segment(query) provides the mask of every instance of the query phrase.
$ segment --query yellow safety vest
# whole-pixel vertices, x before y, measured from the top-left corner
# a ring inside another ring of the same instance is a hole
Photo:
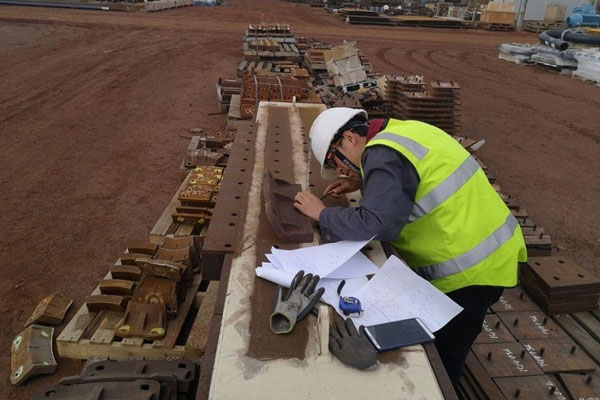
[[[431,125],[419,121],[390,119],[385,129],[368,142],[365,148],[378,145],[386,146],[399,152],[412,163],[420,179],[416,192],[415,203],[408,222],[393,245],[412,269],[445,293],[473,285],[483,285],[511,287],[516,285],[518,261],[524,262],[527,258],[525,245],[520,226],[505,204],[493,188],[475,159],[457,142],[443,131]]]

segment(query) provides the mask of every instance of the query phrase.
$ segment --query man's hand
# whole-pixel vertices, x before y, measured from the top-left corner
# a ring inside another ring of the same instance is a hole
[[[304,191],[296,194],[295,199],[294,207],[307,216],[315,221],[319,221],[319,217],[322,210],[326,207],[322,201],[318,198],[308,191]]]
[[[327,187],[323,193],[323,195],[327,193],[334,198],[338,198],[340,194],[350,193],[355,191],[361,189],[362,185],[362,181],[360,178],[352,177],[338,177],[334,182],[327,186]]]

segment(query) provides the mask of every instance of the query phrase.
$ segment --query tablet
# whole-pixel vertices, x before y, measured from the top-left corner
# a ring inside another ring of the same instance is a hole
[[[435,337],[431,331],[427,328],[419,318],[414,318],[370,326],[365,327],[365,333],[369,339],[378,351],[384,351],[402,347],[425,343],[434,341]]]

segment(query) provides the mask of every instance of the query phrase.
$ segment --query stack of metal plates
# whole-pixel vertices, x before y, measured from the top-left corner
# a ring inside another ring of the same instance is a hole
[[[600,279],[583,269],[572,261],[562,257],[553,256],[549,257],[530,257],[527,263],[520,268],[520,283],[525,286],[544,311],[550,314],[565,313],[570,313],[593,310],[597,309],[600,298]]]

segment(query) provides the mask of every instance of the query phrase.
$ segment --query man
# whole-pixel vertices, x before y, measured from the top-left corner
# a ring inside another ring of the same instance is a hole
[[[319,115],[312,125],[310,133],[312,149],[316,159],[322,165],[321,174],[326,179],[338,178],[324,191],[334,197],[359,189],[364,191],[358,208],[329,207],[309,192],[297,193],[295,207],[306,215],[319,222],[324,241],[377,239],[391,242],[397,252],[415,272],[430,282],[465,309],[436,334],[436,345],[453,385],[458,383],[470,347],[481,330],[486,310],[500,298],[504,288],[516,286],[518,261],[527,261],[524,240],[518,223],[490,184],[478,164],[461,145],[440,129],[418,121],[373,120],[368,124],[366,111],[347,108],[331,108]]]

